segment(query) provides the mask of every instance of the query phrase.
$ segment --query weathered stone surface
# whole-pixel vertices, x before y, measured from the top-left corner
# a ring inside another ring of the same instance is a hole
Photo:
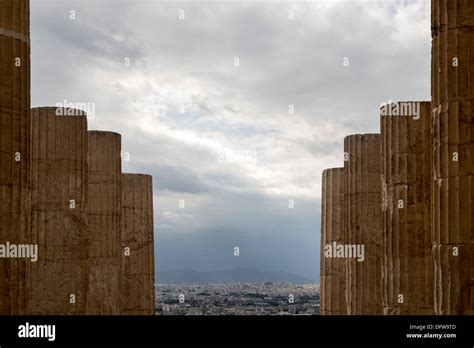
[[[473,176],[461,176],[434,180],[433,183],[433,208],[436,212],[433,216],[433,242],[438,245],[465,244],[474,244],[473,226],[474,210],[474,180]]]
[[[0,112],[1,116],[0,133],[0,243],[29,244],[29,174],[29,123],[30,101],[30,54],[29,31],[29,0],[0,0]],[[29,259],[13,259],[0,259],[0,314],[25,314],[27,310],[27,269],[30,263]]]
[[[454,315],[458,314],[467,315],[474,315],[474,244],[458,244],[456,245],[437,245],[433,246],[432,254],[434,263],[435,301],[435,309],[437,314],[442,315]]]
[[[474,2],[467,0],[432,0],[432,130],[432,205],[433,241],[437,252],[433,252],[433,260],[438,282],[435,282],[435,309],[437,314],[456,314],[472,312],[473,304],[464,294],[468,285],[458,286],[451,282],[448,290],[444,280],[455,281],[471,270],[472,265],[467,263],[459,263],[458,267],[451,267],[449,262],[443,262],[443,250],[453,245],[461,245],[468,249],[474,244],[474,228],[473,224],[474,210],[473,204],[474,192],[473,180],[474,174],[474,117],[473,113],[474,89],[472,83],[474,76],[474,54]]]
[[[381,196],[380,163],[381,143],[380,134],[348,135],[344,140],[345,162],[344,169],[345,191],[345,230],[347,234],[347,243],[364,246],[364,260],[360,263],[354,258],[347,260],[346,267],[347,313],[353,315],[365,314],[369,315],[382,314],[383,310],[382,301],[382,245],[381,222]]]
[[[430,134],[431,106],[430,102],[400,102],[412,105],[420,105],[420,115],[391,116],[381,115],[382,159],[382,225],[384,262],[383,269],[384,314],[433,314],[433,277],[431,257],[431,204],[430,189],[431,181],[430,158]]]
[[[471,101],[462,101],[460,102],[452,102],[441,105],[433,111],[432,130],[433,134],[433,171],[434,179],[440,179],[452,177],[467,176],[474,176],[474,122],[473,109],[471,107]]]
[[[121,261],[121,314],[132,315],[154,315],[154,255],[153,232],[153,195],[152,176],[140,174],[122,174],[122,193],[121,244],[122,248]]]
[[[120,289],[119,291],[121,255],[120,243],[121,189],[121,137],[118,133],[98,131],[88,131],[88,137],[88,215],[88,273],[89,271],[86,314],[118,314],[120,310]]]
[[[31,242],[38,245],[39,258],[37,262],[31,263],[29,278],[30,293],[28,314],[85,314],[87,274],[86,242],[87,230],[87,147],[88,143],[87,132],[87,119],[83,112],[75,109],[76,116],[57,116],[57,111],[64,111],[53,107],[31,109]]]
[[[320,279],[320,313],[323,315],[342,315],[347,314],[347,308],[345,294],[345,264],[346,258],[337,258],[332,252],[330,257],[325,257],[325,246],[335,243],[338,245],[345,244],[344,223],[344,168],[324,169],[322,177],[322,211],[321,222],[322,226],[321,233]]]
[[[452,29],[468,27],[474,27],[474,7],[471,0],[431,0],[431,22],[432,35],[433,37],[438,35],[442,32]]]

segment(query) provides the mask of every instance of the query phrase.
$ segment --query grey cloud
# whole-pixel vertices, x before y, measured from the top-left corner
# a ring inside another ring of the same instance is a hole
[[[154,177],[154,188],[157,190],[168,190],[180,193],[184,193],[199,194],[209,192],[209,188],[193,170],[185,166],[152,164],[140,166],[140,170],[146,173],[157,173]]]
[[[284,270],[316,279],[318,273],[319,243],[319,173],[326,167],[341,165],[343,134],[378,131],[378,105],[389,99],[429,99],[429,21],[422,1],[391,2],[385,10],[371,3],[341,3],[319,10],[310,3],[244,3],[121,1],[32,0],[32,105],[49,105],[65,99],[97,102],[97,117],[89,123],[91,128],[108,129],[122,133],[123,150],[131,153],[131,161],[123,164],[125,172],[151,172],[155,182],[155,220],[158,269],[188,268],[215,269],[239,265]],[[261,165],[249,169],[217,163],[217,151],[222,148],[236,150],[256,149],[263,155]],[[181,115],[177,112],[181,99],[192,102],[193,113]],[[243,258],[229,257],[228,248],[236,243],[244,247]],[[176,202],[182,196],[189,202],[187,211],[179,211]],[[67,16],[70,9],[77,9],[78,19],[72,24]],[[133,65],[129,70],[123,68],[123,58],[130,56]],[[290,198],[296,199],[296,210],[288,209],[287,203]],[[163,100],[169,104],[166,112],[156,109]],[[178,9],[186,10],[186,20],[178,20]],[[295,8],[295,21],[288,21],[288,11]],[[288,104],[295,104],[296,114],[288,115]],[[344,56],[351,60],[348,69],[341,66]],[[233,68],[233,57],[240,57],[240,67]],[[170,89],[170,96],[161,96],[162,89]],[[418,30],[417,23],[425,23],[427,28]],[[308,195],[292,194],[293,188]]]

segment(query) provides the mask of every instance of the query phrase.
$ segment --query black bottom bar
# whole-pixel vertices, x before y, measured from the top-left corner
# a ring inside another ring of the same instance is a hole
[[[446,317],[424,316],[395,316],[391,317],[361,316],[354,317],[342,316],[242,316],[238,317],[222,316],[165,316],[143,317],[115,316],[2,316],[0,320],[0,346],[3,348],[19,344],[23,345],[32,344],[36,346],[64,344],[91,345],[111,344],[132,346],[150,344],[175,344],[202,345],[217,344],[221,345],[236,344],[275,344],[348,345],[352,346],[364,344],[405,345],[460,345],[473,348],[474,340],[474,316],[454,316]],[[35,336],[41,334],[43,338],[23,337],[18,336]],[[54,341],[52,326],[47,327],[42,325],[54,325]]]

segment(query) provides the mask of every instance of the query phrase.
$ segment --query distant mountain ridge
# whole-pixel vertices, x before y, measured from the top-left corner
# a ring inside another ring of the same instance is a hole
[[[197,283],[199,284],[220,283],[242,283],[246,282],[251,283],[261,283],[265,282],[282,283],[286,283],[288,282],[298,284],[315,283],[306,277],[282,271],[262,271],[251,268],[237,268],[235,269],[230,269],[206,272],[202,272],[189,269],[174,270],[157,272],[156,275],[156,283],[161,284]]]

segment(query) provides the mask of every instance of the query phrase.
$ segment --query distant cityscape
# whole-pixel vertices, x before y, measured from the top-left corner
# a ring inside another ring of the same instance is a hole
[[[155,289],[156,306],[155,307],[156,315],[319,315],[320,299],[319,284],[266,283],[234,283],[212,284],[156,284]]]

